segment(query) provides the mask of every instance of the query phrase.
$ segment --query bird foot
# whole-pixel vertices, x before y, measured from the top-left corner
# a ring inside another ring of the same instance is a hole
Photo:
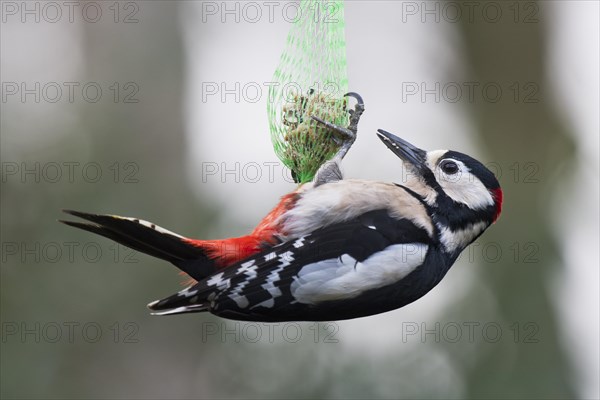
[[[349,110],[350,116],[350,121],[347,128],[342,127],[315,116],[311,116],[312,119],[318,123],[339,134],[340,134],[342,143],[340,149],[333,158],[343,159],[343,158],[351,147],[356,139],[357,135],[358,124],[361,116],[365,109],[363,100],[361,96],[354,92],[349,92],[344,95],[344,97],[352,97],[356,99],[357,103],[353,110]],[[334,138],[335,141],[338,138]]]
[[[357,135],[358,122],[364,110],[364,103],[361,96],[353,92],[349,92],[343,97],[353,97],[358,101],[353,110],[350,110],[350,122],[347,128],[341,127],[315,116],[311,116],[312,119],[337,133],[341,135],[341,144],[340,148],[336,154],[319,168],[313,180],[315,187],[327,183],[342,180],[343,176],[340,167],[340,163],[351,147],[356,139]],[[340,139],[333,137],[336,141]]]

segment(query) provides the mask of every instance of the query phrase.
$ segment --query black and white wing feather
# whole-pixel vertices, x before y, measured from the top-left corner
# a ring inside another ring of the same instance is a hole
[[[406,219],[396,219],[389,216],[385,209],[366,213],[353,220],[322,228],[306,236],[283,243],[234,265],[167,298],[148,304],[159,315],[206,311],[225,317],[249,320],[309,320],[342,319],[330,307],[341,302],[368,301],[364,296],[400,281],[420,266],[426,258],[431,240],[426,231]],[[320,309],[327,310],[323,315],[318,314]]]

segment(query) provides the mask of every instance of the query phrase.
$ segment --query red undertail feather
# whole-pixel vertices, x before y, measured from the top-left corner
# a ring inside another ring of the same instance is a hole
[[[195,246],[200,247],[204,250],[207,256],[214,261],[218,269],[224,268],[236,262],[246,258],[254,254],[259,251],[261,242],[258,238],[251,235],[241,237],[224,239],[220,240],[199,240],[189,239],[188,241]]]
[[[214,261],[217,269],[222,269],[247,258],[261,251],[262,247],[266,245],[275,245],[278,239],[277,234],[279,229],[278,222],[280,216],[295,204],[297,197],[296,191],[282,197],[280,201],[261,221],[249,235],[240,237],[217,240],[206,240],[186,239],[187,242],[195,246],[203,249],[208,257]],[[193,283],[195,280],[190,281],[186,281],[185,284]]]

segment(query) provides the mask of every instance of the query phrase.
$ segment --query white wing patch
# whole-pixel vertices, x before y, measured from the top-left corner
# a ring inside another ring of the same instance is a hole
[[[267,276],[267,280],[265,284],[260,286],[267,291],[272,297],[264,301],[253,306],[252,308],[257,307],[261,307],[272,308],[274,305],[274,299],[282,295],[281,290],[274,284],[281,279],[279,274],[285,267],[289,266],[294,259],[292,251],[287,251],[283,253],[278,255],[279,259],[279,265]],[[270,254],[276,254],[275,252]]]
[[[373,255],[362,262],[358,262],[352,257],[346,254],[338,258],[325,260],[307,265],[301,269],[291,286],[291,293],[298,302],[306,304],[314,304],[325,301],[349,299],[355,297],[368,290],[375,289],[398,282],[423,263],[429,246],[421,243],[410,243],[389,246],[384,250]]]
[[[250,260],[250,261],[243,263],[238,270],[236,274],[242,274],[242,273],[246,275],[246,279],[238,284],[232,291],[229,295],[230,298],[235,301],[239,308],[246,308],[249,304],[247,297],[240,295],[244,287],[248,284],[250,280],[254,279],[257,275],[256,271],[259,266],[255,265],[255,260]]]
[[[224,280],[223,277],[224,273],[222,272],[220,273],[215,275],[210,278],[206,283],[207,286],[216,286],[218,290],[224,290],[230,287],[230,279],[228,279]]]
[[[305,237],[303,236],[296,240],[293,245],[294,245],[295,248],[300,248],[304,246]]]
[[[187,297],[191,297],[197,294],[197,290],[192,290],[193,286],[190,286],[178,292],[178,295],[180,296]]]

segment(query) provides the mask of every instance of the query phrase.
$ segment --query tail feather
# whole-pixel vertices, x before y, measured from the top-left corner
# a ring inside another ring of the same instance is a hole
[[[151,302],[147,306],[150,310],[155,311],[152,315],[166,315],[183,313],[208,311],[210,302],[210,296],[207,297],[210,288],[206,282],[200,282],[165,298]]]
[[[206,253],[205,249],[197,245],[192,244],[190,240],[144,220],[113,215],[92,214],[70,210],[62,210],[68,214],[73,215],[91,222],[87,223],[60,220],[62,223],[106,237],[133,249],[164,260],[169,261],[196,280],[204,279],[215,271],[215,263]]]
[[[134,240],[118,232],[107,229],[99,225],[79,222],[62,220],[59,220],[61,223],[97,234],[106,237],[134,250],[142,252],[151,256],[172,262],[176,261],[175,259],[162,251],[156,250],[149,246],[147,246],[140,242]]]
[[[152,312],[151,315],[158,316],[173,315],[187,313],[205,312],[208,311],[208,307],[203,305],[197,305],[195,306],[184,306],[172,309],[162,311]]]

